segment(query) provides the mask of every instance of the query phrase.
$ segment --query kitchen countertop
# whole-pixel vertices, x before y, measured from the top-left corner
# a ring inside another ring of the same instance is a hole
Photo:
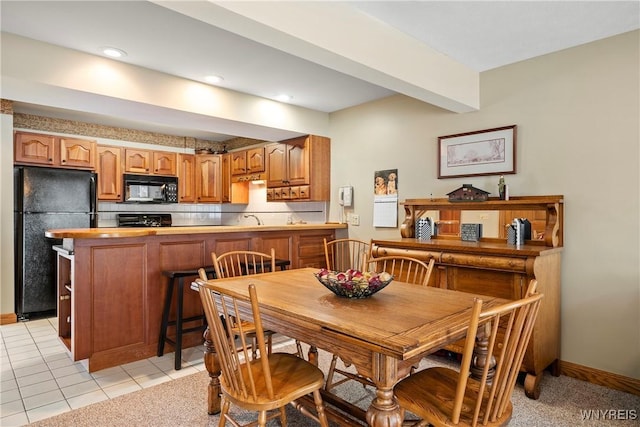
[[[59,229],[46,230],[45,236],[51,238],[71,238],[75,239],[118,238],[186,234],[230,233],[239,232],[252,232],[298,230],[339,229],[346,229],[348,224],[340,223],[307,223],[303,224],[281,225],[229,226],[187,226],[165,227],[131,227]]]

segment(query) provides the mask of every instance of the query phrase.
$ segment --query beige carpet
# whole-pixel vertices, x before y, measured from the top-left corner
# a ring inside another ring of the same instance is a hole
[[[142,426],[218,426],[219,416],[209,416],[206,412],[206,391],[208,376],[205,371],[136,392],[98,403],[31,424],[35,427]],[[514,413],[510,426],[543,427],[572,426],[640,426],[640,418],[634,420],[604,420],[601,414],[600,419],[583,420],[583,411],[607,411],[612,410],[633,411],[640,416],[640,397],[594,385],[563,376],[557,378],[545,373],[542,383],[541,399],[535,401],[525,397],[522,386],[517,387],[513,395]],[[365,409],[373,397],[373,390],[351,381],[338,388],[337,394]],[[293,427],[314,426],[318,424],[299,414],[295,409],[288,407],[289,425]],[[233,412],[239,415],[243,423],[256,418],[254,413],[247,413],[234,407]],[[431,357],[421,363],[425,366],[450,363],[440,358]],[[319,355],[320,368],[327,367],[330,360],[329,354],[321,351]],[[272,420],[268,426],[278,426],[280,421]],[[292,346],[280,350],[294,352]]]

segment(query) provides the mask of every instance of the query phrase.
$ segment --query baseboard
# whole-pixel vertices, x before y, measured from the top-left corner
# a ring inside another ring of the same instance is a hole
[[[0,325],[15,323],[17,322],[17,315],[14,313],[8,313],[6,314],[0,314]]]
[[[606,387],[640,396],[640,380],[592,368],[561,360],[560,363],[560,373],[563,375]]]

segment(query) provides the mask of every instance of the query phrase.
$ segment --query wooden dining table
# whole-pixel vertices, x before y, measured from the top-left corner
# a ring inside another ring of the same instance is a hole
[[[336,355],[354,366],[358,373],[372,380],[376,388],[375,395],[364,417],[369,426],[401,427],[402,423],[400,408],[393,394],[393,386],[410,372],[412,366],[417,365],[421,358],[463,337],[468,326],[472,304],[475,298],[482,298],[485,310],[506,301],[498,298],[431,287],[427,287],[395,281],[371,297],[363,299],[350,299],[337,296],[320,284],[314,275],[318,270],[313,268],[304,268],[217,280],[211,282],[248,295],[248,285],[252,283],[256,286],[262,320],[264,327]],[[205,365],[211,379],[208,389],[208,413],[213,414],[220,411],[220,370],[213,345],[205,333]],[[313,350],[309,356],[314,361]]]

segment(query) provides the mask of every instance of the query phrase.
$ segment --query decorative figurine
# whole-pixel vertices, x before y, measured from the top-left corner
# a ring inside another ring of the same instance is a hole
[[[498,186],[499,192],[499,196],[500,200],[505,200],[506,198],[506,187],[505,180],[503,175],[501,175],[499,179]]]

